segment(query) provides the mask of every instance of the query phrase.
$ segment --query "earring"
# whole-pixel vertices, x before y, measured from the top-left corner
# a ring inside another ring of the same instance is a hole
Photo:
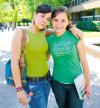
[[[32,21],[32,24],[35,25],[35,21]]]

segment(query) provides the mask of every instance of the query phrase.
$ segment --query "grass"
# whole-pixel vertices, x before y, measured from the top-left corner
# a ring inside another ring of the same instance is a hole
[[[100,38],[100,32],[93,31],[89,31],[83,30],[84,38]]]

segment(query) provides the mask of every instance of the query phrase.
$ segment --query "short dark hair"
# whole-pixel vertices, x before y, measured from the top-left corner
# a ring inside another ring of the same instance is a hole
[[[41,4],[43,5],[39,5],[36,10],[36,14],[39,13],[49,13],[53,11],[52,7],[48,4]]]
[[[59,7],[54,9],[52,13],[52,18],[56,17],[58,14],[62,13],[66,13],[68,20],[70,20],[70,14],[67,7],[63,6],[61,6]]]

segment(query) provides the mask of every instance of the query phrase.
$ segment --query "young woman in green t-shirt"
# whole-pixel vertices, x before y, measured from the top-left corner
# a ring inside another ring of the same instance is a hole
[[[81,74],[83,69],[83,71],[87,84],[87,96],[90,97],[91,93],[91,92],[90,74],[88,64],[86,58],[85,50],[83,41],[79,39],[78,39],[70,32],[66,30],[66,28],[68,25],[70,21],[70,17],[68,11],[69,10],[65,7],[59,7],[54,10],[52,14],[52,24],[54,31],[55,29],[55,34],[50,35],[47,39],[49,45],[49,49],[54,61],[54,64],[52,80],[52,88],[59,108],[82,108],[83,106],[83,100],[80,100],[77,92],[75,87],[74,80],[77,76]],[[82,64],[82,68],[81,66]]]

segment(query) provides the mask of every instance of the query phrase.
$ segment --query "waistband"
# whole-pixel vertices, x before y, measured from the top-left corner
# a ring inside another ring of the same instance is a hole
[[[44,80],[47,80],[49,76],[49,73],[45,74],[44,76],[40,77],[26,77],[26,81],[29,82],[36,82]]]

